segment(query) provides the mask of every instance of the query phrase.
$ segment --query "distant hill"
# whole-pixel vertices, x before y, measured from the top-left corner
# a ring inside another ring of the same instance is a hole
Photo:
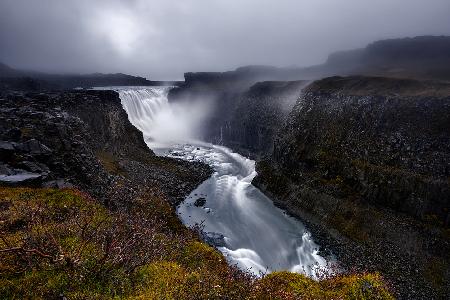
[[[77,87],[86,88],[98,86],[145,86],[152,85],[150,81],[142,77],[133,76],[125,74],[120,73],[112,74],[105,74],[99,73],[79,75],[62,75],[44,74],[36,73],[30,75],[30,77],[46,81],[62,88],[75,88]]]
[[[409,77],[450,80],[450,37],[446,36],[420,36],[420,37],[397,39],[393,39],[378,41],[368,45],[366,48],[339,52],[330,55],[327,61],[324,65],[318,67],[322,72],[326,73],[330,72],[334,75],[352,75],[356,74],[371,75],[379,75],[397,77]]]
[[[179,85],[186,86],[190,88],[206,88],[216,90],[231,90],[244,91],[257,82],[266,81],[279,81],[312,80],[331,76],[360,75],[404,78],[427,79],[450,81],[450,36],[420,36],[412,38],[391,39],[374,42],[363,48],[332,53],[324,64],[301,68],[297,67],[287,68],[268,66],[245,66],[229,72],[205,72],[185,73],[185,82],[167,82],[151,81],[144,78],[119,73],[115,74],[75,74],[59,75],[15,70],[4,64],[0,64],[0,89],[18,89],[22,88],[27,89],[31,87],[39,89],[69,89],[79,87],[85,88],[97,86],[134,86]]]
[[[13,69],[6,65],[2,63],[0,63],[0,78],[8,78],[21,76],[21,72],[18,71]]]
[[[283,81],[290,80],[310,80],[339,75],[362,75],[427,79],[450,80],[450,36],[421,36],[420,37],[384,40],[375,42],[364,48],[332,53],[324,64],[302,68],[297,67],[287,68],[281,68],[269,66],[244,66],[233,71],[223,72],[202,72],[185,74],[185,84],[191,86],[212,85],[221,89],[226,89],[231,86],[238,88],[245,88],[257,82],[275,80]]]
[[[16,70],[4,64],[0,63],[0,89],[27,90],[59,89],[86,88],[102,86],[144,86],[167,85],[175,85],[179,83],[175,82],[169,82],[151,81],[144,78],[120,73],[112,74],[104,74],[100,73],[88,74],[50,74],[38,72]]]

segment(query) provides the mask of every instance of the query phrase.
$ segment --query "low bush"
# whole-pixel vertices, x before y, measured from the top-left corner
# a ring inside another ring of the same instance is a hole
[[[302,275],[285,272],[275,272],[259,280],[229,265],[217,250],[199,241],[197,232],[183,227],[171,206],[158,193],[145,193],[134,201],[126,211],[109,211],[85,194],[73,189],[56,190],[52,189],[0,188],[0,299],[92,299],[314,299],[392,299],[378,274],[342,276],[317,282]]]

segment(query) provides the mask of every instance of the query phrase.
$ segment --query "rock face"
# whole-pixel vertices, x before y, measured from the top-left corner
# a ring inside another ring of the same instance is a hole
[[[273,153],[270,158],[257,163],[258,176],[253,183],[273,197],[278,204],[304,219],[333,240],[342,262],[347,261],[349,266],[357,266],[362,258],[369,263],[369,268],[381,270],[398,288],[399,298],[441,297],[448,292],[449,276],[449,240],[445,233],[449,223],[450,183],[450,84],[379,78],[355,77],[342,78],[334,77],[315,82],[306,88],[290,114],[288,122],[276,139]]]
[[[307,83],[303,81],[268,81],[255,83],[243,81],[231,82],[221,77],[212,76],[210,79],[206,74],[201,74],[198,78],[191,74],[186,76],[187,80],[182,87],[173,89],[169,95],[169,101],[195,101],[199,99],[206,102],[212,107],[212,111],[204,127],[203,138],[213,143],[228,146],[247,155],[260,156],[272,152],[273,139],[278,130],[284,123],[302,89]],[[213,80],[212,86],[207,84]]]
[[[189,163],[179,160],[156,157],[146,145],[141,132],[132,126],[116,92],[108,91],[73,91],[40,93],[8,92],[0,95],[0,185],[27,185],[49,187],[65,187],[74,185],[110,205],[123,205],[130,196],[139,190],[158,185],[175,205],[182,200],[186,194],[210,175],[211,169],[203,164]],[[115,187],[121,182],[128,182],[130,195],[123,194],[112,197],[110,193],[115,193]],[[110,203],[112,198],[118,203]]]
[[[306,82],[300,81],[293,82],[260,82],[252,86],[238,98],[238,102],[234,110],[226,121],[221,125],[220,132],[216,132],[214,136],[219,137],[224,144],[233,148],[243,151],[243,153],[249,152],[253,155],[262,156],[273,151],[273,141],[275,136],[286,120],[288,115]]]
[[[325,180],[334,180],[339,175],[343,184],[347,183],[351,185],[352,191],[371,204],[388,207],[421,219],[434,214],[440,222],[447,224],[450,220],[447,209],[450,199],[450,193],[448,179],[450,175],[450,126],[450,94],[449,85],[442,85],[448,91],[441,91],[439,86],[428,86],[417,83],[418,86],[408,87],[415,82],[377,78],[353,78],[349,79],[331,78],[314,83],[309,87],[294,109],[284,134],[280,136],[272,156],[281,168],[289,168],[293,171],[290,176],[294,178],[309,173],[319,171]]]

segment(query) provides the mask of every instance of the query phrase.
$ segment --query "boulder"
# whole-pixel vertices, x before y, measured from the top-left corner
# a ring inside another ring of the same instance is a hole
[[[195,206],[198,207],[203,207],[206,203],[206,199],[203,197],[199,197],[201,198],[196,199],[194,203]]]
[[[43,187],[48,188],[57,188],[61,189],[66,188],[73,188],[74,186],[70,183],[66,181],[63,179],[58,179],[56,180],[50,181],[43,183]]]
[[[0,142],[0,153],[5,152],[14,152],[15,148],[14,149],[14,144],[13,142],[1,141]]]
[[[18,186],[31,185],[35,186],[40,184],[44,176],[45,175],[41,174],[24,172],[23,173],[19,173],[12,175],[0,175],[0,185],[9,186]]]
[[[46,155],[51,154],[52,150],[37,140],[35,139],[31,139],[23,143],[18,144],[14,147],[18,150],[36,155]]]
[[[226,246],[225,237],[223,234],[214,232],[202,232],[202,238],[205,242],[214,247],[224,247]]]

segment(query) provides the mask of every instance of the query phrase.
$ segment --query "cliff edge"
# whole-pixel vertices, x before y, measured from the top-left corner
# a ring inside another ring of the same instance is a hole
[[[450,190],[450,85],[445,83],[374,77],[333,77],[314,82],[305,89],[293,109],[284,128],[280,132],[275,141],[273,155],[257,164],[258,177],[253,182],[259,187],[274,198],[276,203],[295,215],[309,222],[311,227],[327,236],[323,242],[332,246],[338,253],[338,259],[350,266],[363,267],[362,261],[369,262],[364,268],[381,270],[396,286],[399,298],[417,299],[431,295],[437,298],[447,296],[449,284],[449,241],[448,237]]]

